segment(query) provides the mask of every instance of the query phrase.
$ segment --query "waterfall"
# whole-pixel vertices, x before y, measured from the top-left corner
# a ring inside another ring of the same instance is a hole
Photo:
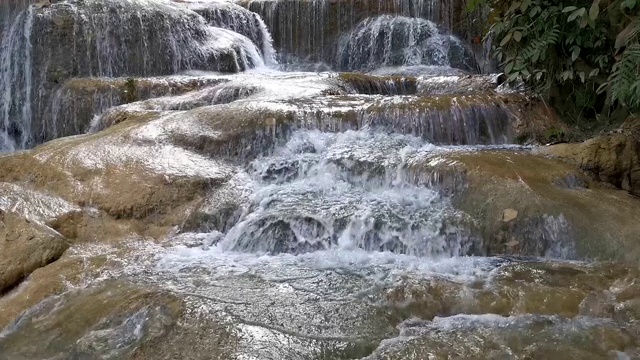
[[[0,149],[4,151],[27,148],[54,138],[60,133],[67,133],[56,128],[66,120],[55,118],[56,92],[68,79],[82,77],[103,77],[172,75],[189,69],[235,72],[265,65],[264,53],[268,64],[274,63],[275,54],[265,28],[256,14],[250,14],[254,22],[251,27],[259,40],[261,51],[251,39],[237,32],[212,26],[201,16],[186,6],[163,0],[114,0],[106,2],[99,0],[69,0],[41,8],[25,6],[10,19],[1,16],[4,24],[0,47]]]
[[[220,246],[226,250],[265,253],[301,253],[338,247],[344,249],[363,249],[369,251],[388,251],[418,256],[447,256],[468,255],[482,250],[479,241],[471,235],[464,215],[455,211],[446,198],[442,198],[436,190],[412,185],[405,180],[402,169],[407,161],[438,150],[435,146],[410,136],[390,135],[362,130],[334,134],[317,131],[299,131],[272,155],[256,160],[251,164],[257,190],[251,205],[241,220],[227,234]]]
[[[277,64],[276,56],[276,52],[273,46],[273,41],[266,25],[260,16],[234,3],[212,2],[204,3],[189,3],[188,7],[203,16],[208,23],[212,26],[227,29],[247,37],[259,48],[266,64],[272,66]]]
[[[354,26],[367,18],[387,14],[392,15],[427,19],[438,23],[446,31],[450,33],[453,29],[453,9],[460,5],[457,1],[439,2],[432,0],[383,0],[371,2],[367,1],[339,0],[311,0],[307,1],[287,0],[250,0],[239,2],[243,6],[260,15],[271,31],[276,46],[284,57],[290,55],[315,62],[323,61],[330,62],[335,54],[334,44],[342,34],[351,31]]]
[[[433,22],[423,19],[398,16],[383,15],[378,17],[366,19],[356,26],[350,33],[345,35],[340,39],[336,59],[336,64],[338,68],[346,70],[372,70],[379,67],[398,66],[433,65],[448,67],[453,65],[462,66],[466,63],[464,47],[458,39],[453,36],[442,33]]]
[[[12,151],[16,148],[24,148],[31,142],[32,108],[32,98],[33,80],[32,53],[33,49],[31,38],[34,14],[33,8],[29,8],[20,12],[3,34],[2,41],[0,45],[0,100],[0,126],[0,151]]]

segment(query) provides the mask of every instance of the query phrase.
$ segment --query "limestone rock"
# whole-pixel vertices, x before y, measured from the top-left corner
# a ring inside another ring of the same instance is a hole
[[[193,69],[227,72],[237,72],[258,65],[247,59],[242,49],[244,37],[224,29],[209,26],[201,16],[182,5],[162,1],[147,3],[124,1],[82,1],[72,0],[50,4],[45,0],[30,13],[15,13],[13,18],[5,19],[4,10],[0,18],[3,29],[31,29],[30,34],[18,34],[31,44],[28,57],[24,51],[25,46],[20,42],[2,45],[7,48],[10,63],[26,62],[20,71],[8,71],[11,78],[2,80],[20,84],[15,90],[16,102],[35,99],[25,106],[25,110],[20,106],[10,108],[3,124],[8,123],[10,129],[15,128],[15,141],[31,147],[57,137],[79,132],[75,124],[64,124],[52,108],[59,106],[62,94],[57,93],[66,81],[75,78],[100,77],[154,76],[169,75]],[[34,135],[22,130],[22,124],[33,121],[32,128],[43,129]],[[24,71],[31,71],[31,84],[22,84]],[[79,111],[93,104],[89,101],[80,107]],[[29,118],[23,118],[23,113],[30,113]]]
[[[38,2],[34,5],[37,9],[46,8],[44,7],[49,7],[51,4],[50,0],[43,0]]]
[[[637,261],[640,251],[640,224],[636,219],[640,209],[640,200],[629,196],[623,191],[603,187],[592,181],[576,167],[565,162],[525,153],[479,151],[463,153],[439,154],[436,162],[433,158],[420,166],[414,164],[411,170],[416,174],[413,180],[419,182],[425,177],[442,179],[432,185],[452,195],[454,206],[468,214],[479,224],[486,252],[491,255],[505,253],[527,256],[546,256],[560,258],[586,257],[607,260]],[[584,184],[585,187],[565,185],[569,178],[572,184]],[[453,177],[452,171],[459,175]]]
[[[20,319],[10,327],[0,340],[0,353],[9,354],[21,358],[50,358],[64,352],[68,357],[79,358],[132,358],[131,354],[143,343],[166,335],[176,321],[182,310],[181,302],[173,296],[123,282],[109,282],[103,285],[87,289],[73,290],[60,296],[53,296],[46,299],[37,306],[26,311]],[[43,336],[53,340],[46,342],[36,341]]]
[[[595,180],[611,184],[616,187],[627,191],[636,196],[640,196],[640,135],[640,127],[637,119],[630,118],[623,126],[620,131],[602,135],[588,140],[582,143],[557,144],[552,146],[539,148],[537,152],[564,159],[577,165]]]
[[[46,226],[36,223],[14,213],[0,210],[0,222],[5,225],[0,230],[0,293],[9,289],[36,269],[58,259],[67,248],[68,244],[62,236]]]

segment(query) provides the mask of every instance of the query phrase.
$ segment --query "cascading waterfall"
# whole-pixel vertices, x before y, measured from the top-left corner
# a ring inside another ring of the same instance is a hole
[[[384,0],[372,2],[355,2],[351,0],[339,0],[335,1],[321,0],[300,1],[292,0],[252,0],[239,3],[261,16],[265,21],[272,33],[275,45],[286,55],[292,55],[296,58],[307,59],[313,63],[322,61],[331,63],[335,54],[335,43],[341,34],[351,31],[355,25],[367,18],[384,14],[427,19],[438,23],[447,31],[451,31],[453,22],[452,17],[455,2],[439,2],[431,0]]]
[[[0,126],[0,151],[12,151],[18,148],[25,148],[31,141],[32,110],[33,68],[33,49],[31,37],[34,15],[33,7],[20,12],[3,34],[2,41],[0,45],[0,99]]]
[[[469,69],[467,55],[464,48],[458,39],[451,35],[442,34],[435,23],[425,19],[396,16],[384,15],[378,17],[366,19],[355,27],[350,33],[345,35],[340,39],[336,59],[336,65],[339,69],[348,70],[372,70],[379,67],[400,66],[433,65],[447,67],[451,66]]]
[[[78,1],[70,0],[42,8],[27,5],[12,19],[2,18],[5,24],[0,45],[0,95],[3,99],[0,105],[0,142],[3,152],[27,148],[54,138],[65,131],[58,131],[60,119],[54,119],[56,92],[68,79],[79,77],[102,77],[171,75],[190,69],[236,72],[265,65],[265,57],[269,64],[274,64],[275,52],[257,16],[253,16],[254,24],[248,25],[260,39],[261,52],[253,41],[240,33],[209,25],[202,16],[182,5],[162,0],[118,0],[105,2],[96,0]]]
[[[59,253],[45,269],[37,256],[7,285],[0,266],[0,308],[7,309],[0,322],[17,321],[0,330],[0,354],[9,358],[160,358],[179,353],[187,358],[308,359],[420,359],[451,355],[466,358],[631,358],[640,354],[638,270],[634,265],[575,261],[600,248],[601,235],[633,240],[637,231],[627,231],[623,210],[640,208],[628,196],[591,186],[571,165],[544,158],[513,142],[534,138],[544,106],[503,83],[505,75],[478,75],[465,45],[453,35],[453,11],[462,5],[459,0],[264,0],[235,3],[206,0],[60,0],[42,7],[1,5],[0,22],[0,151],[13,151],[55,138],[89,132],[49,143],[18,155],[0,156],[9,171],[0,181],[0,248],[3,235],[28,255],[49,251],[49,245],[59,243]],[[611,232],[600,231],[586,221],[610,215]],[[10,237],[15,223],[35,238]],[[75,309],[72,327],[64,326]]]
[[[266,64],[272,66],[277,65],[276,52],[273,46],[273,41],[266,25],[260,16],[234,3],[211,2],[205,3],[197,3],[189,4],[189,8],[202,15],[211,26],[227,29],[247,37],[259,48]]]
[[[301,253],[338,247],[346,249],[360,248],[369,251],[388,251],[419,256],[452,256],[473,254],[481,251],[479,240],[473,237],[463,214],[456,212],[437,190],[415,186],[407,182],[403,170],[405,163],[438,151],[436,147],[412,136],[390,135],[362,130],[333,134],[316,131],[298,131],[291,140],[271,156],[258,159],[252,164],[257,187],[252,204],[238,224],[230,230],[220,245],[223,249],[234,251],[272,253]]]

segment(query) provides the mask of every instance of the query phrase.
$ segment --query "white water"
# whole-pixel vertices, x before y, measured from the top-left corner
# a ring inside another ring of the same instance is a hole
[[[31,143],[32,103],[33,82],[32,77],[32,51],[31,36],[34,13],[33,8],[29,8],[19,13],[6,32],[4,30],[0,45],[0,152],[7,151],[13,151],[17,148],[24,148]]]
[[[266,65],[273,67],[277,65],[276,52],[273,46],[273,40],[269,31],[263,20],[259,15],[231,2],[211,1],[191,1],[187,3],[189,8],[201,14],[211,26],[227,29],[245,36],[251,40],[259,49]]]
[[[464,49],[458,39],[451,35],[441,33],[435,23],[425,19],[397,16],[383,15],[373,18],[369,18],[361,22],[349,33],[342,36],[339,43],[336,60],[338,68],[346,70],[372,70],[380,67],[429,65],[447,67],[452,65],[450,55],[452,49]]]

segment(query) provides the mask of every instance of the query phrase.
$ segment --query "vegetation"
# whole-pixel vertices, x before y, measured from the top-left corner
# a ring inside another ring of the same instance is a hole
[[[137,82],[135,78],[130,77],[125,81],[123,93],[122,95],[124,103],[129,103],[137,101],[137,92],[136,90],[137,86]]]
[[[489,24],[484,41],[491,41],[493,53],[511,82],[523,81],[551,103],[565,119],[576,121],[583,119],[605,121],[640,111],[640,0],[573,0],[562,2],[550,0],[470,0],[470,8],[485,6],[490,7]]]

